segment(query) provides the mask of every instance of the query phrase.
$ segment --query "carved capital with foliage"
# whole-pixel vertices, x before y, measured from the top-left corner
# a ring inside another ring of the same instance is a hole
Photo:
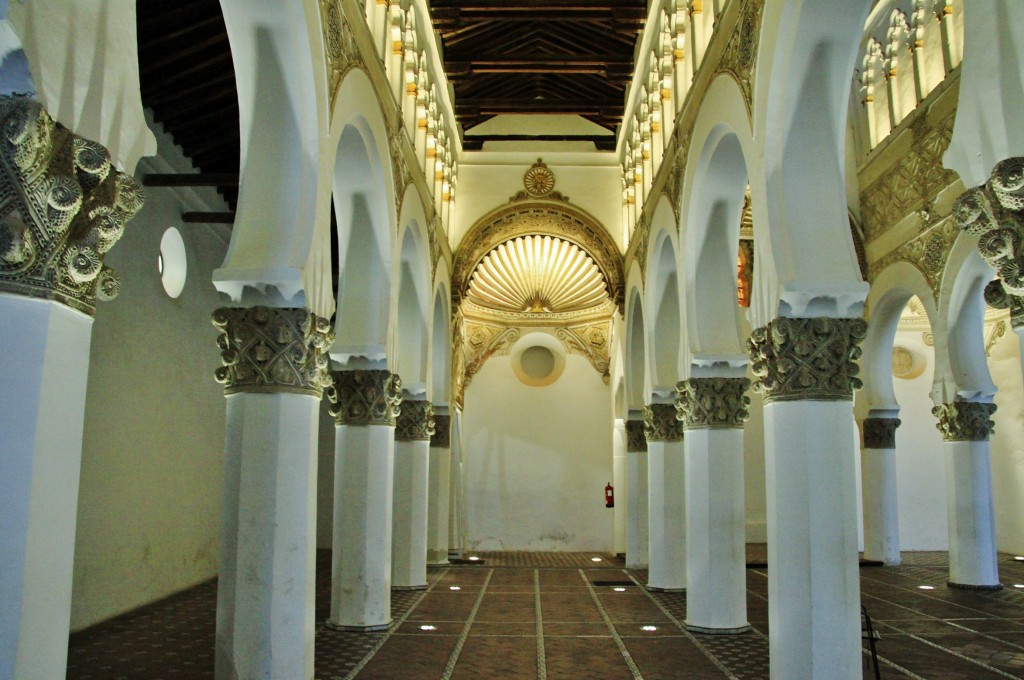
[[[875,449],[895,449],[896,429],[901,425],[901,420],[897,418],[868,417],[863,420],[863,442],[864,448]]]
[[[694,378],[678,383],[675,405],[678,419],[682,422],[684,429],[731,429],[742,428],[744,423],[749,417],[748,407],[751,401],[746,392],[750,385],[750,380],[746,378],[733,378],[714,377],[710,378]]]
[[[352,370],[333,372],[334,384],[326,393],[331,404],[329,412],[335,419],[337,425],[362,426],[375,425],[394,427],[401,408],[401,380],[399,376],[386,370]]]
[[[430,441],[435,432],[435,422],[432,403],[424,400],[408,400],[402,402],[396,421],[396,430],[395,437],[396,441]]]
[[[963,401],[955,401],[951,403],[945,403],[935,406],[931,411],[939,420],[936,426],[945,441],[987,441],[994,430],[994,423],[991,419],[992,414],[996,411],[996,404],[992,403]]]
[[[123,235],[126,223],[143,207],[143,190],[133,178],[113,168],[108,151],[98,143],[79,137],[53,120],[39,103],[25,96],[0,96],[0,227],[0,290],[14,294],[53,300],[90,315],[94,314],[96,300],[111,300],[119,293],[120,279],[116,272],[103,264],[103,257]]]
[[[431,447],[444,448],[450,448],[450,415],[444,415],[436,414],[433,416],[434,424],[434,431],[430,439],[431,443]]]
[[[644,430],[644,421],[640,420],[627,420],[625,424],[626,438],[626,448],[627,452],[643,452],[647,451],[647,442]]]
[[[850,319],[822,317],[812,318],[792,318],[778,317],[766,326],[754,330],[748,342],[752,370],[756,378],[753,389],[763,394],[765,403],[800,400],[835,401],[852,400],[852,390],[862,387],[862,381],[856,377],[859,370],[856,360],[861,356],[860,344],[866,336],[866,322],[859,318]]]
[[[241,308],[219,308],[213,313],[212,323],[221,333],[217,340],[223,365],[215,374],[216,380],[225,386],[226,394],[244,392],[301,393],[320,397],[330,382],[328,348],[333,344],[334,334],[329,321],[302,308],[276,308],[256,306]]]
[[[1011,325],[1014,329],[1024,327],[1024,296],[1011,294],[1006,290],[1001,280],[997,279],[988,283],[984,290],[984,297],[988,305],[996,309],[1009,309]]]
[[[644,432],[647,442],[677,442],[683,440],[683,429],[682,424],[677,418],[676,408],[674,404],[662,404],[656,403],[644,407]]]

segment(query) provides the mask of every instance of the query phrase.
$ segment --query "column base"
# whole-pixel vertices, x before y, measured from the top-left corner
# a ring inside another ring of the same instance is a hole
[[[441,567],[450,566],[451,563],[446,559],[443,561],[428,562],[427,565],[429,567]]]
[[[719,635],[737,635],[746,633],[752,630],[752,627],[748,624],[744,626],[733,628],[712,628],[693,625],[684,621],[684,626],[687,631],[700,634]]]
[[[671,593],[675,593],[686,592],[686,588],[663,588],[655,586],[647,585],[645,587],[647,591],[652,592]]]
[[[428,587],[427,583],[422,585],[400,586],[392,586],[391,589],[395,591],[417,591],[426,590]]]
[[[1001,590],[1005,587],[1001,583],[988,585],[978,584],[964,584],[948,581],[947,586],[954,589],[978,591],[996,591]]]
[[[363,626],[353,625],[342,625],[334,623],[329,620],[325,622],[325,627],[330,630],[341,632],[385,632],[391,629],[393,621],[383,624]]]

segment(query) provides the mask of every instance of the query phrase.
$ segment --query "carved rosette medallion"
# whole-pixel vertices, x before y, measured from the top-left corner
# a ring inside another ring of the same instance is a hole
[[[627,420],[625,424],[626,438],[626,448],[627,452],[647,452],[647,442],[644,430],[644,421],[640,420]]]
[[[678,383],[675,405],[678,420],[682,422],[684,429],[741,429],[749,416],[748,407],[751,399],[745,394],[751,383],[747,378],[716,378],[694,378]]]
[[[682,424],[677,418],[677,412],[674,404],[656,404],[647,405],[644,409],[644,432],[647,442],[678,442],[683,440],[683,429]]]
[[[1009,309],[1011,325],[1014,329],[1024,327],[1024,296],[1010,294],[1006,290],[1001,280],[997,279],[988,283],[984,290],[984,296],[987,304],[996,309]]]
[[[852,400],[852,390],[862,387],[862,381],[856,377],[860,367],[854,362],[861,356],[860,344],[866,336],[866,323],[863,319],[809,318],[792,318],[778,317],[766,326],[754,330],[747,344],[752,363],[751,367],[756,379],[753,389],[763,394],[765,403],[799,400],[833,401]]]
[[[396,430],[395,437],[396,441],[408,442],[413,441],[430,441],[435,433],[435,423],[432,403],[424,400],[408,400],[402,402],[396,421]]]
[[[896,430],[901,425],[901,420],[897,418],[890,418],[868,417],[863,420],[863,436],[864,448],[875,449],[895,449]]]
[[[430,439],[430,447],[443,448],[450,448],[450,415],[444,415],[436,414],[433,416],[434,424],[434,432]]]
[[[331,372],[335,383],[327,392],[330,403],[329,413],[334,417],[337,425],[361,426],[378,425],[394,427],[401,408],[401,380],[398,375],[385,370],[352,370]]]
[[[96,300],[111,300],[118,294],[121,282],[116,272],[103,264],[103,257],[121,237],[126,224],[143,206],[143,190],[133,178],[113,168],[107,150],[99,144],[78,136],[54,121],[39,103],[25,96],[0,96],[0,285],[0,290],[20,295],[53,300],[90,315],[94,314]]]
[[[302,308],[276,308],[256,306],[243,308],[218,308],[213,315],[213,325],[222,332],[218,339],[223,366],[216,370],[215,379],[225,386],[225,394],[244,392],[298,393],[320,397],[331,381],[327,351],[335,338],[329,320],[317,316]]]
[[[996,405],[992,403],[963,401],[955,401],[951,403],[944,403],[934,407],[931,412],[940,420],[936,426],[945,441],[987,441],[994,430],[994,423],[991,419],[992,414],[996,411]]]

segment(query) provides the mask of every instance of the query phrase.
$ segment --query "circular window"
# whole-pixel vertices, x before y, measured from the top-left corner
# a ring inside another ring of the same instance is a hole
[[[166,230],[161,241],[158,259],[158,269],[165,292],[172,298],[179,297],[185,285],[187,270],[187,260],[184,242],[179,231],[172,227]]]
[[[532,333],[519,340],[510,352],[512,368],[518,379],[525,384],[532,386],[544,386],[554,383],[561,375],[565,366],[564,349],[559,341],[545,333]]]
[[[553,371],[555,367],[555,357],[549,348],[537,345],[524,350],[520,358],[520,365],[524,373],[535,380],[542,380],[548,377]]]

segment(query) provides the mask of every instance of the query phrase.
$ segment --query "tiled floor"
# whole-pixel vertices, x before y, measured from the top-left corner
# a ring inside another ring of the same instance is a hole
[[[648,592],[641,587],[646,573],[622,569],[621,560],[607,554],[482,552],[477,563],[430,570],[428,591],[392,593],[395,626],[387,633],[348,633],[332,631],[322,625],[329,608],[329,555],[318,558],[316,676],[319,680],[520,679],[580,680],[588,678],[666,680],[681,678],[768,679],[767,604],[767,569],[748,568],[748,617],[755,630],[747,634],[728,636],[696,635],[683,630],[686,594]],[[904,565],[898,568],[861,567],[862,603],[868,608],[882,637],[878,644],[883,678],[981,680],[1024,677],[1024,587],[1024,563],[1000,555],[1000,572],[1007,589],[996,592],[963,591],[946,588],[946,553],[904,553]],[[68,680],[159,680],[212,678],[216,583],[211,582],[71,637]],[[763,546],[748,546],[748,559],[756,565],[765,561]],[[594,585],[602,581],[629,582],[625,584]]]

